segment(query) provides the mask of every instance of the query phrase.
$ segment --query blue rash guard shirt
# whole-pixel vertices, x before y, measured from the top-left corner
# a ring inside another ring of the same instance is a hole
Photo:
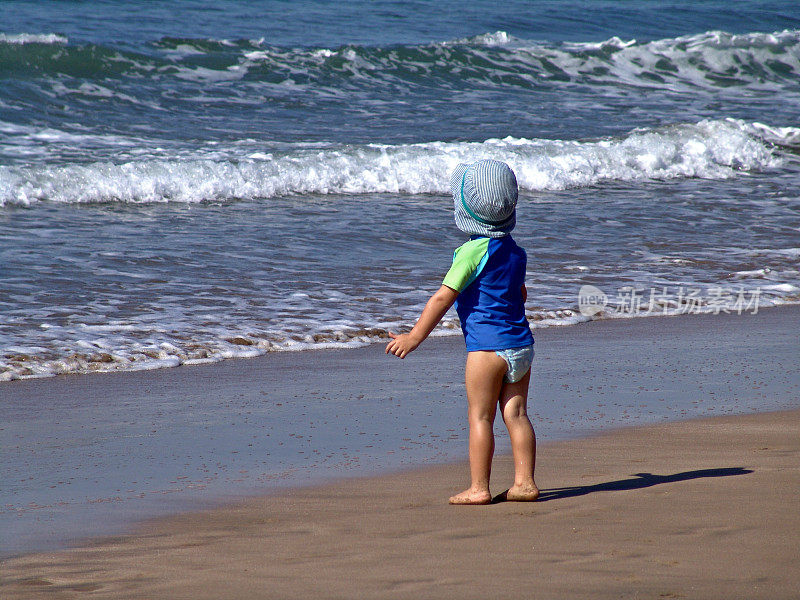
[[[469,241],[456,249],[451,267],[442,284],[460,293],[455,304],[460,320],[468,351],[493,351],[524,347],[533,344],[533,338],[525,315],[522,288],[524,283],[527,259],[525,251],[509,236],[493,238],[474,236]]]

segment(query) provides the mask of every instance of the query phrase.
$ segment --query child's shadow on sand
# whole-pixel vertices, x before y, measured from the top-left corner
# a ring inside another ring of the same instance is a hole
[[[541,491],[538,502],[563,499],[604,491],[619,491],[641,489],[664,483],[671,483],[701,478],[732,476],[752,473],[752,470],[737,467],[735,468],[726,468],[706,469],[682,472],[669,475],[656,475],[649,473],[640,473],[634,474],[635,478],[606,482],[592,485],[547,489]],[[492,498],[492,504],[506,501],[506,491]]]

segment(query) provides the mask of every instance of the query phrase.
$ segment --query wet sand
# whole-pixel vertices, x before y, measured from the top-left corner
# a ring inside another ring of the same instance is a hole
[[[479,598],[509,596],[532,598],[796,598],[800,583],[800,410],[786,412],[716,418],[626,429],[592,438],[548,444],[541,448],[537,476],[543,491],[542,500],[532,504],[502,503],[479,507],[450,507],[445,499],[467,476],[463,464],[439,466],[380,477],[351,480],[252,500],[223,508],[149,522],[132,535],[106,539],[85,547],[58,553],[26,556],[3,561],[3,598],[95,598]],[[502,492],[499,482],[510,482],[512,466],[507,457],[495,460],[495,491]]]

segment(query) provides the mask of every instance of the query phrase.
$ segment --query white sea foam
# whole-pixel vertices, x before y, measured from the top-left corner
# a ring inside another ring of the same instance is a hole
[[[774,284],[761,286],[763,290],[771,290],[776,292],[788,294],[792,294],[800,291],[800,287],[792,284],[787,283],[783,283],[779,284]]]
[[[530,191],[553,190],[589,186],[605,181],[629,181],[694,177],[729,178],[741,171],[763,170],[780,166],[783,158],[760,135],[764,127],[737,120],[725,119],[651,129],[638,129],[621,138],[592,141],[571,141],[511,138],[455,143],[438,142],[403,145],[332,146],[326,149],[299,148],[277,152],[253,153],[251,149],[211,147],[208,158],[186,159],[144,158],[123,163],[97,162],[86,164],[0,167],[0,204],[30,204],[42,200],[66,203],[97,202],[194,202],[249,198],[265,198],[295,194],[429,193],[448,194],[449,174],[458,163],[490,158],[506,161],[515,170],[521,189]],[[794,128],[770,128],[773,141],[778,134],[788,139],[798,134]],[[193,154],[203,156],[203,149]]]
[[[732,277],[736,279],[766,278],[769,273],[771,272],[771,268],[761,268],[757,269],[738,271],[732,274]]]
[[[719,31],[714,31],[641,43],[634,40],[625,41],[615,37],[599,43],[565,43],[559,46],[537,44],[518,44],[515,49],[521,60],[535,63],[545,59],[560,70],[562,75],[596,84],[616,84],[623,83],[639,87],[662,87],[667,81],[674,90],[738,88],[744,86],[754,89],[779,89],[776,80],[797,80],[800,75],[800,30],[785,30],[780,32],[735,34]]]
[[[637,44],[636,39],[625,41],[616,36],[607,40],[599,42],[565,42],[562,47],[574,51],[583,52],[587,51],[614,50],[619,50],[633,46]]]
[[[75,88],[70,88],[59,82],[52,83],[52,91],[59,96],[68,94],[109,99],[113,98],[126,101],[133,104],[146,105],[157,110],[162,108],[156,104],[151,102],[147,103],[141,101],[128,94],[112,90],[107,87],[93,83],[84,82]]]
[[[52,33],[48,34],[42,34],[20,33],[14,34],[0,33],[0,43],[15,44],[65,44],[69,41],[67,37]]]
[[[796,127],[774,127],[757,122],[751,123],[752,131],[767,141],[780,145],[791,146],[796,146],[800,145],[800,128]]]
[[[456,45],[491,46],[504,46],[514,42],[519,42],[520,40],[504,31],[500,30],[466,38],[462,38],[455,40],[441,43],[442,46]]]

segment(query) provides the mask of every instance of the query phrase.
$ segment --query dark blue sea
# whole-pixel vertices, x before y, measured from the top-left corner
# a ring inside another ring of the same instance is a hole
[[[447,180],[456,164],[489,157],[505,161],[515,170],[521,189],[515,240],[528,250],[528,316],[534,328],[577,324],[589,319],[692,312],[750,312],[800,300],[800,6],[795,0],[732,1],[385,1],[63,1],[0,3],[0,406],[11,402],[8,380],[100,371],[153,369],[276,352],[365,345],[412,324],[430,293],[437,289],[463,236],[454,226]],[[458,335],[457,317],[450,313],[435,335]]]

